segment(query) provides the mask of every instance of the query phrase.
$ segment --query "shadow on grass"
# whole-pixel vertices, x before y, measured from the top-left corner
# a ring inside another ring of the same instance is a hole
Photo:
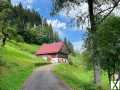
[[[59,72],[59,74],[56,72],[55,72],[59,77],[60,78],[62,79],[71,86],[72,90],[105,90],[100,87],[96,87],[92,82],[91,80],[91,82],[87,82],[83,80],[81,80],[74,75],[75,74],[70,73],[70,75],[66,75],[62,73],[61,72],[61,76]]]
[[[41,63],[36,63],[34,64],[36,68],[37,67],[42,66],[50,64],[50,63],[45,62],[47,63],[43,63],[39,62]]]
[[[66,82],[70,83],[73,88],[73,90],[101,90],[96,87],[95,86],[93,83],[90,82],[86,83],[88,82],[84,82],[80,80],[79,79],[74,77],[75,76],[71,77],[65,76],[65,77],[68,81]]]

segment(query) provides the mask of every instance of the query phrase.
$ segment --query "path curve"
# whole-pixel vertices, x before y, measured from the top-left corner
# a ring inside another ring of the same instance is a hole
[[[71,90],[64,82],[59,79],[53,74],[52,70],[54,66],[53,64],[51,65],[43,66],[34,70],[32,74],[28,79],[29,80],[26,80],[22,89],[23,90]]]

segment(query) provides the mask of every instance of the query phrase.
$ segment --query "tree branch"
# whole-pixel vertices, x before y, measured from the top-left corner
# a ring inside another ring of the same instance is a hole
[[[103,13],[108,10],[112,9],[114,7],[110,7],[108,8],[103,10],[97,13],[95,16],[100,15],[102,13]]]
[[[116,1],[118,2],[115,1],[115,3],[113,7],[108,14],[103,17],[103,19],[97,24],[100,24],[108,17],[119,4],[120,0]]]

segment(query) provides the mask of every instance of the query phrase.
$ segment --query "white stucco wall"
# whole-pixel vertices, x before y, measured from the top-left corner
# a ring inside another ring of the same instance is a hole
[[[51,58],[50,62],[53,63],[68,63],[68,60],[64,58]],[[46,61],[48,61],[48,57],[46,56],[42,56],[42,58]]]

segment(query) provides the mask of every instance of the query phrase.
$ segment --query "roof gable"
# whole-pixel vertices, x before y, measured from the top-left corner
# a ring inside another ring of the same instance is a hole
[[[44,44],[40,47],[36,53],[36,55],[40,55],[49,54],[57,53],[61,50],[64,45],[64,42],[60,41],[62,42],[57,42],[50,44]]]

